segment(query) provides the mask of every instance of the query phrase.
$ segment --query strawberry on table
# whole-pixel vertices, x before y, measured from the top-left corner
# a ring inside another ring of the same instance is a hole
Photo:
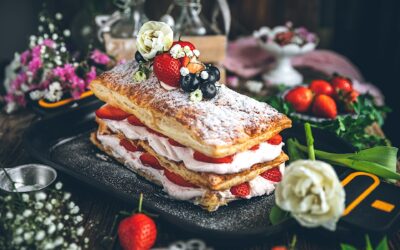
[[[336,74],[331,80],[331,83],[333,87],[336,92],[337,93],[341,92],[345,93],[349,92],[353,90],[352,83],[352,82],[350,79],[343,76],[339,75]]]
[[[141,193],[138,208],[138,212],[124,219],[119,223],[118,230],[118,235],[121,247],[125,250],[146,250],[151,248],[154,244],[156,240],[157,234],[157,228],[153,220],[148,216],[142,212],[142,206],[143,196]]]
[[[242,197],[243,198],[249,195],[250,193],[250,186],[248,182],[247,182],[237,185],[230,188],[230,192],[234,195],[238,197]]]
[[[313,104],[312,111],[316,116],[332,119],[336,118],[337,114],[337,106],[334,99],[331,97],[327,95],[321,94],[316,97]]]
[[[225,163],[231,163],[233,160],[234,155],[232,155],[220,158],[213,158],[196,151],[195,151],[193,155],[194,159],[198,161],[210,163],[220,164]]]
[[[196,188],[199,187],[187,181],[179,175],[172,172],[166,169],[164,169],[164,174],[168,180],[169,180],[175,184],[180,186],[194,188]]]
[[[127,118],[130,114],[118,108],[112,106],[108,104],[107,104],[95,111],[96,116],[103,119],[118,120],[123,120]]]
[[[260,176],[268,180],[275,182],[280,182],[282,179],[282,175],[279,169],[279,167],[274,167],[262,173]]]
[[[179,87],[180,73],[181,63],[179,59],[176,59],[171,56],[169,52],[165,52],[156,56],[154,59],[153,65],[153,69],[154,73],[158,79],[159,80],[164,83],[172,87],[176,87],[177,88]]]
[[[313,98],[313,94],[311,90],[306,87],[302,86],[299,86],[291,90],[286,94],[285,99],[287,102],[291,103],[294,109],[298,112],[306,112],[309,108],[312,102]]]
[[[331,96],[335,95],[334,94],[334,89],[331,84],[327,81],[323,80],[313,80],[310,84],[309,88],[313,91],[315,95],[321,94],[325,94]]]

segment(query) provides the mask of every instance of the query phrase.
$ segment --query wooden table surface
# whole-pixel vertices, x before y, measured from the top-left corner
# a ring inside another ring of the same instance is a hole
[[[363,235],[353,234],[349,237],[342,236],[324,232],[324,230],[308,230],[299,228],[295,228],[280,235],[268,238],[237,240],[213,239],[208,236],[197,235],[189,232],[189,230],[179,228],[165,221],[161,218],[157,218],[158,235],[155,247],[166,247],[175,241],[196,238],[204,240],[208,246],[217,249],[271,249],[271,247],[278,245],[288,245],[295,233],[297,236],[297,249],[339,249],[339,243],[342,242],[354,244],[360,249],[363,245]],[[112,228],[114,217],[120,211],[129,211],[137,206],[134,204],[128,204],[99,191],[85,184],[81,183],[58,171],[59,176],[59,180],[63,182],[65,190],[72,192],[72,198],[80,207],[84,217],[85,236],[89,237],[90,241],[90,249],[120,249],[116,233],[117,227]],[[21,143],[24,130],[33,122],[40,117],[28,111],[22,111],[13,115],[7,115],[0,112],[0,164],[6,167],[10,167],[22,164],[37,162],[26,152]],[[388,235],[391,249],[400,249],[400,229]]]

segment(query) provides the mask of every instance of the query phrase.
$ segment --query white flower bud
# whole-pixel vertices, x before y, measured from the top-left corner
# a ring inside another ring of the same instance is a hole
[[[35,238],[36,241],[40,241],[44,239],[45,235],[46,237],[45,231],[41,230],[37,232]]]
[[[62,187],[63,186],[61,182],[57,182],[55,185],[55,188],[58,190],[60,190]],[[58,55],[58,57],[59,57],[59,56]]]
[[[32,210],[28,209],[27,209],[23,212],[23,216],[26,217],[28,217],[32,215]]]
[[[200,77],[205,80],[208,79],[209,75],[207,71],[203,71],[200,73]]]
[[[185,76],[189,74],[190,73],[188,68],[186,67],[182,67],[181,66],[180,71],[181,76]]]
[[[201,56],[200,55],[200,51],[196,49],[194,50],[193,51],[194,55],[197,57]]]
[[[47,196],[44,192],[39,192],[35,194],[35,199],[38,201],[44,200],[48,197]]]

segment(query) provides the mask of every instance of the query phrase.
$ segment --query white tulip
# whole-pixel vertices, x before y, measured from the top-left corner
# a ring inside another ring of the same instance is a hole
[[[278,185],[276,189],[276,204],[284,210],[291,212],[292,216],[303,226],[308,227],[315,227],[322,226],[330,230],[335,230],[337,222],[344,211],[345,199],[345,192],[332,166],[324,162],[308,160],[299,160],[290,164],[286,169],[284,178]]]
[[[138,50],[145,59],[149,60],[155,57],[158,52],[168,51],[172,45],[173,39],[173,32],[170,26],[163,22],[149,21],[144,24],[140,29],[137,36],[136,44]]]

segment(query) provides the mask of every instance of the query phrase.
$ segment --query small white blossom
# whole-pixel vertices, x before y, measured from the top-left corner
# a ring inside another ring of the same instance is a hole
[[[70,214],[75,214],[79,213],[79,208],[80,207],[76,206],[72,208],[70,212],[72,213]]]
[[[259,81],[251,80],[250,80],[246,82],[245,85],[248,90],[253,93],[259,93],[261,90],[263,86],[263,83]]]
[[[37,232],[35,238],[36,241],[40,241],[44,239],[45,235],[46,237],[45,231],[41,230]]]
[[[83,227],[79,227],[77,230],[77,234],[78,236],[82,236],[84,232],[84,228]]]
[[[49,234],[53,234],[56,230],[56,226],[54,224],[50,224],[47,231]]]
[[[29,200],[29,195],[25,193],[23,194],[22,195],[22,199],[24,202],[28,202]]]
[[[196,49],[194,50],[193,51],[194,55],[197,57],[201,56],[200,55],[200,51]]]
[[[41,37],[39,37],[37,41],[38,44],[42,44],[43,42],[43,38]],[[42,29],[44,28],[40,26]],[[40,31],[40,30],[39,29],[39,31]]]
[[[47,92],[46,91],[45,97],[47,100],[52,101],[59,101],[62,97],[63,93],[62,88],[60,82],[56,82],[58,81],[51,83],[50,85]]]
[[[84,242],[85,244],[89,243],[89,238],[87,237],[84,238]]]
[[[203,71],[200,73],[200,77],[205,80],[208,79],[209,75],[207,71]]]
[[[54,33],[52,35],[52,39],[55,40],[59,39],[58,38],[58,34]]]
[[[53,222],[49,219],[51,218],[46,218],[43,223],[45,225],[49,225]]]
[[[176,59],[178,58],[178,54],[183,51],[183,50],[180,44],[176,44],[170,49],[170,53],[172,57]]]
[[[61,182],[57,182],[55,185],[55,188],[58,190],[60,190],[62,187],[63,186]]]
[[[29,41],[36,41],[37,37],[35,35],[31,35],[29,39],[31,40]]]
[[[33,90],[35,91],[31,91],[29,94],[30,98],[33,100],[38,100],[42,98],[43,98],[44,94],[44,92],[39,90]]]
[[[36,202],[34,207],[36,208],[34,209],[42,209],[44,206],[45,205],[41,202]]]
[[[57,229],[60,230],[64,228],[64,224],[60,222],[60,223],[57,224]]]
[[[19,236],[17,238],[16,236],[13,240],[16,245],[20,245],[23,241],[23,238]]]
[[[63,244],[64,243],[64,239],[60,236],[59,237],[58,236],[54,242],[54,246],[59,246]]]
[[[56,13],[55,15],[55,19],[57,20],[61,20],[63,17],[64,16],[60,13]]]
[[[47,33],[42,36],[46,39],[50,38],[49,37],[49,35]]]
[[[43,22],[46,20],[45,17],[46,16],[40,16],[39,19],[42,23]]]
[[[203,98],[203,97],[202,93],[200,89],[198,89],[190,93],[190,100],[193,102],[198,102],[202,100]]]
[[[64,220],[69,220],[70,216],[69,218],[69,215],[65,215],[64,218]]]
[[[181,67],[180,70],[180,74],[183,76],[185,76],[189,74],[189,69],[186,67]]]
[[[53,205],[49,203],[48,202],[45,206],[47,210],[51,211],[52,209],[53,211]]]
[[[67,249],[70,250],[78,250],[79,248],[77,244],[73,243],[71,243],[68,247]]]
[[[71,34],[70,30],[67,29],[63,31],[63,33],[65,37],[69,37]]]
[[[6,215],[7,220],[8,219],[12,219],[14,216],[11,212],[7,212]]]
[[[23,228],[20,227],[16,229],[15,232],[18,236],[19,235],[23,233]]]
[[[33,232],[28,232],[24,233],[23,237],[25,241],[29,241],[31,238],[32,240],[32,238],[34,234]]]
[[[75,219],[78,223],[82,221],[83,221],[83,217],[81,215],[77,215],[79,216],[75,217]]]
[[[37,202],[38,201],[44,200],[48,197],[47,196],[44,192],[39,192],[35,194],[35,198]]]
[[[69,200],[71,196],[71,193],[67,192],[65,194],[64,192],[63,200]]]
[[[65,51],[66,53],[66,47],[64,46],[63,45],[60,49],[60,51],[64,53]]]
[[[72,201],[68,204],[68,208],[72,209],[73,208],[75,207],[75,203]]]
[[[53,32],[55,28],[54,24],[53,23],[49,23],[48,27],[50,32]]]
[[[28,217],[32,215],[33,214],[32,211],[33,210],[27,209],[23,212],[23,216],[26,217]]]

